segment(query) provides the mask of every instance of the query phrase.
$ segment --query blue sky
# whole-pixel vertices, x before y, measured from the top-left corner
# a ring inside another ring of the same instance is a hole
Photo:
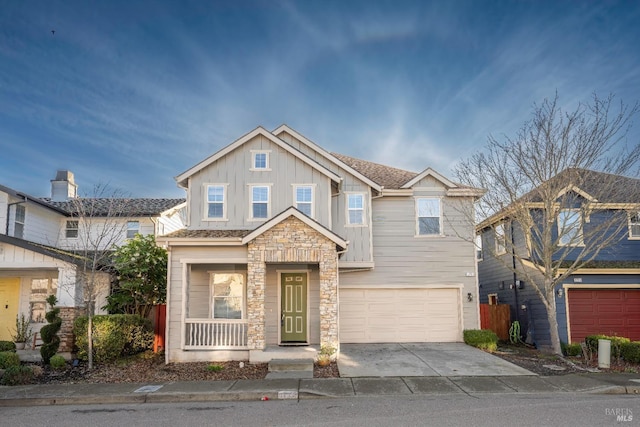
[[[36,196],[47,196],[56,169],[72,169],[83,194],[97,183],[107,183],[139,197],[183,197],[172,178],[259,125],[271,130],[284,122],[329,150],[414,171],[430,166],[448,176],[454,163],[484,146],[488,135],[512,135],[530,116],[532,105],[559,92],[561,104],[572,110],[578,101],[588,101],[594,91],[603,96],[611,92],[628,104],[640,100],[640,2],[594,1],[307,1],[38,1],[0,0],[0,183]],[[640,141],[639,119],[629,135],[631,144]]]

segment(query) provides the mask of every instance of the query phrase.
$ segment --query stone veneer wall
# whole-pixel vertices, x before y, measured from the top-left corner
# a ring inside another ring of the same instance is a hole
[[[60,316],[62,320],[61,328],[58,334],[61,340],[58,352],[72,352],[75,344],[75,337],[73,333],[73,326],[75,319],[85,314],[84,308],[76,307],[60,307]]]
[[[311,263],[319,265],[320,287],[320,345],[339,348],[338,329],[338,256],[335,243],[292,216],[278,224],[253,240],[248,246],[247,307],[248,331],[248,348],[253,349],[264,349],[266,344],[265,333],[265,313],[266,263]]]

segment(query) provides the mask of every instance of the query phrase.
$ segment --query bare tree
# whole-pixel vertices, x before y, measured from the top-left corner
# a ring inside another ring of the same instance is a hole
[[[486,189],[487,193],[470,214],[482,219],[478,229],[491,229],[500,241],[497,249],[512,256],[499,256],[495,247],[483,248],[507,268],[520,275],[534,287],[546,309],[553,351],[561,355],[561,350],[556,313],[555,287],[577,270],[593,263],[601,252],[610,248],[626,235],[628,210],[640,201],[638,181],[623,176],[637,176],[640,157],[640,146],[637,141],[630,145],[626,141],[632,118],[638,113],[638,104],[631,106],[615,103],[612,95],[604,99],[594,95],[591,102],[579,105],[573,112],[563,112],[557,93],[553,99],[546,99],[539,105],[535,105],[531,119],[525,123],[514,138],[506,137],[500,141],[490,136],[485,150],[459,163],[455,170],[458,180],[465,184]],[[521,238],[509,238],[510,229],[515,231]]]
[[[127,217],[130,213],[132,206],[131,199],[125,196],[121,190],[111,189],[106,184],[97,184],[89,196],[73,198],[69,200],[67,209],[71,214],[72,225],[77,227],[74,252],[79,256],[79,267],[76,273],[76,288],[82,293],[75,298],[82,301],[86,309],[88,320],[87,332],[88,348],[88,368],[93,369],[93,319],[96,301],[101,292],[108,290],[109,274],[113,267],[112,258],[112,252],[118,244],[122,242],[126,236],[127,224]]]

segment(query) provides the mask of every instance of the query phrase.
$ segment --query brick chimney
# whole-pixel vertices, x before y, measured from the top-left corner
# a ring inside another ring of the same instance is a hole
[[[74,176],[71,171],[63,170],[58,170],[55,179],[51,180],[51,201],[67,201],[68,199],[77,197],[77,186],[74,181]]]

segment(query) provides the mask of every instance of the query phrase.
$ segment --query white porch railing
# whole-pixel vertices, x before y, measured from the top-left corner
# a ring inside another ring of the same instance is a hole
[[[234,350],[243,349],[247,349],[247,320],[241,320],[201,319],[185,319],[185,349],[199,350],[208,349],[230,349]]]

